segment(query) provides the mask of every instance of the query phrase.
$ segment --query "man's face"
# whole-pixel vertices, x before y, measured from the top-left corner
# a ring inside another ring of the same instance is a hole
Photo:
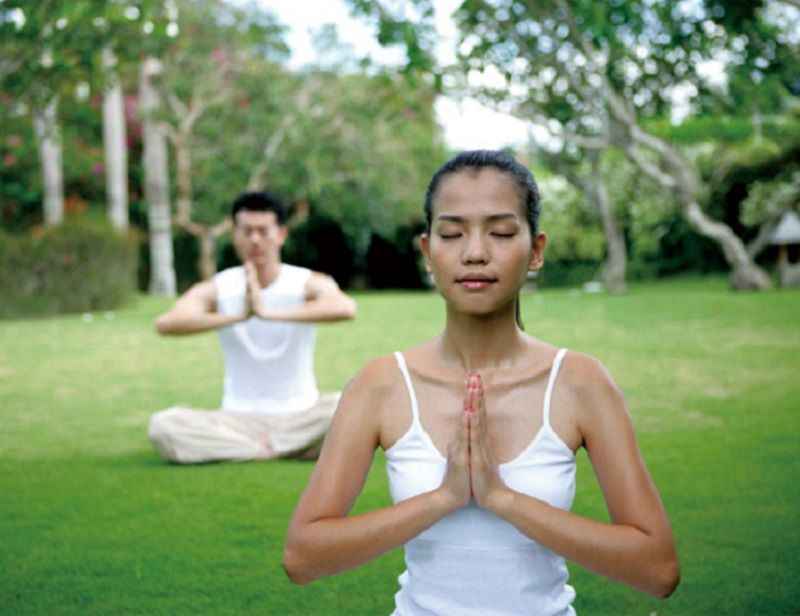
[[[285,225],[280,225],[274,212],[253,211],[241,210],[236,215],[233,236],[235,248],[239,257],[242,261],[250,261],[258,266],[280,261],[280,250],[286,240],[287,234],[287,229]]]

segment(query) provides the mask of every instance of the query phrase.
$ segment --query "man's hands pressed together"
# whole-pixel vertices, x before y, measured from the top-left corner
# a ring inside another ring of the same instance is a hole
[[[245,261],[245,271],[247,286],[245,301],[245,319],[254,316],[264,318],[266,310],[260,293],[261,288],[256,267],[252,261]]]

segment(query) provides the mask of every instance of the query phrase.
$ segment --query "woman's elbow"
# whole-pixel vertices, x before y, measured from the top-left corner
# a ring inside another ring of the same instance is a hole
[[[287,546],[284,548],[283,561],[284,571],[291,582],[301,585],[307,584],[316,580],[318,576],[313,575],[310,569],[306,564],[301,556],[294,550]]]
[[[665,599],[672,595],[678,586],[681,578],[679,561],[675,558],[659,566],[658,570],[654,576],[652,588],[648,591],[657,598]]]

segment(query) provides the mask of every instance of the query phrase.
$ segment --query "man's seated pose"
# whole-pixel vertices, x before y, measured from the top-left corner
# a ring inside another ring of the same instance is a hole
[[[221,411],[205,411],[175,406],[152,415],[148,433],[155,447],[167,460],[179,463],[197,463],[226,460],[237,461],[290,457],[315,457],[327,429],[338,401],[338,393],[319,395],[314,373],[315,322],[354,319],[356,305],[329,276],[281,262],[280,251],[287,237],[286,208],[280,199],[268,193],[246,193],[237,198],[232,207],[234,246],[244,265],[227,269],[191,288],[175,302],[172,308],[155,321],[159,334],[182,335],[218,329],[225,366],[224,392]]]

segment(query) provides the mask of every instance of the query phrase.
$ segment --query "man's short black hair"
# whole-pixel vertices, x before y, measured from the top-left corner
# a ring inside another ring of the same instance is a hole
[[[279,224],[285,224],[287,216],[287,209],[285,203],[276,195],[267,191],[256,191],[244,193],[237,197],[233,203],[231,213],[235,225],[236,221],[236,216],[239,211],[274,212]]]

